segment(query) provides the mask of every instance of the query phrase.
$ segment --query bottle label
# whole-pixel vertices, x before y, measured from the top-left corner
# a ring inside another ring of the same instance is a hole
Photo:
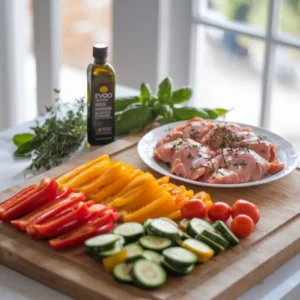
[[[92,103],[91,101],[92,109],[92,120],[94,132],[94,136],[95,140],[111,140],[114,136],[114,105],[115,91],[115,87],[114,83],[110,82],[104,82],[99,78],[95,78],[93,83],[92,90]]]

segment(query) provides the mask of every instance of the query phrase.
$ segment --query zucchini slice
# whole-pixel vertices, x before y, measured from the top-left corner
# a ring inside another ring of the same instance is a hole
[[[116,227],[113,231],[113,233],[120,235],[124,237],[126,243],[134,242],[138,240],[141,236],[143,236],[145,232],[144,229],[143,225],[139,224],[141,223],[133,222],[127,222],[129,223],[124,223]]]
[[[147,219],[143,224],[144,228],[146,229],[153,219],[151,218]]]
[[[184,249],[180,247],[173,247],[163,250],[163,254],[165,261],[175,268],[182,269],[184,269],[189,267],[197,262],[198,258],[194,253],[186,249]]]
[[[155,219],[150,223],[149,223],[148,227],[152,232],[158,236],[159,236],[175,240],[178,236],[178,228],[168,221],[167,221],[163,219]]]
[[[213,249],[209,247],[209,246],[202,242],[194,239],[187,239],[182,243],[182,247],[192,252],[196,255],[198,259],[196,260],[201,263],[202,263],[210,259],[214,254],[214,253]]]
[[[98,252],[98,257],[105,258],[113,255],[117,253],[122,250],[123,247],[122,246],[120,242],[117,242],[113,248],[109,250]]]
[[[182,269],[176,268],[171,265],[165,260],[163,260],[163,266],[166,270],[169,273],[173,275],[186,275],[192,272],[194,268],[194,265],[191,265],[187,268]]]
[[[187,230],[188,234],[192,236],[193,238],[197,235],[202,233],[204,229],[211,230],[209,231],[216,232],[216,230],[211,224],[204,220],[198,218],[194,218],[192,219],[191,219],[188,225],[188,229]]]
[[[159,265],[152,261],[151,261],[144,259],[140,259],[134,263],[131,274],[132,274],[133,280],[135,284],[145,289],[151,289],[159,287],[165,283],[167,278],[167,275],[164,269]]]
[[[221,252],[225,250],[225,248],[212,240],[205,236],[201,234],[196,236],[195,239],[204,243],[211,247],[214,251],[214,255],[216,256]]]
[[[132,243],[127,245],[123,248],[127,250],[127,261],[128,263],[133,262],[140,258],[142,258],[143,250],[143,248],[139,245],[136,243]]]
[[[87,252],[91,253],[92,252],[99,252],[108,250],[113,249],[117,241],[120,240],[120,236],[115,234],[102,234],[104,235],[99,235],[91,238],[85,241],[85,245]]]
[[[212,226],[221,233],[222,236],[228,241],[231,246],[235,246],[239,244],[239,240],[232,232],[224,222],[219,220],[219,221],[214,222]]]
[[[187,231],[188,226],[190,221],[189,219],[185,219],[185,218],[181,220],[179,224],[179,227],[185,231]]]
[[[179,229],[178,233],[180,238],[184,240],[185,239],[191,239],[192,237],[185,232]]]
[[[158,264],[161,264],[163,260],[163,256],[160,254],[154,251],[150,250],[146,250],[143,252],[143,256],[145,259],[153,261]]]
[[[149,236],[144,236],[139,239],[139,243],[145,248],[151,250],[161,251],[171,246],[172,245],[172,241],[169,239],[157,236],[153,236],[147,235]]]
[[[204,236],[205,236],[222,246],[226,248],[229,246],[229,242],[225,239],[219,234],[206,229],[204,229],[201,234]]]
[[[122,262],[114,266],[112,273],[113,273],[114,278],[120,282],[125,283],[132,283],[133,281],[133,280],[130,274],[131,270],[132,270],[133,264],[129,264]]]
[[[164,220],[172,224],[176,227],[178,227],[178,224],[174,221],[168,218],[164,217],[160,217],[160,219]]]

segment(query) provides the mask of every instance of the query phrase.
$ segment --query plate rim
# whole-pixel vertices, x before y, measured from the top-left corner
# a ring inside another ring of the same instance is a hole
[[[290,144],[295,151],[296,158],[294,164],[289,169],[284,172],[282,171],[277,174],[277,176],[273,175],[267,178],[255,181],[243,183],[229,184],[218,184],[208,183],[187,179],[183,177],[178,176],[172,173],[167,171],[163,168],[153,159],[152,160],[155,164],[150,165],[143,155],[141,147],[149,135],[158,130],[162,130],[169,127],[167,126],[173,126],[173,128],[188,121],[186,120],[178,121],[162,125],[158,127],[153,129],[145,134],[138,143],[137,147],[138,153],[143,162],[150,168],[155,171],[159,173],[170,177],[176,180],[191,184],[197,186],[203,186],[213,188],[234,188],[247,187],[266,184],[280,179],[288,175],[294,171],[298,166],[300,162],[300,153],[297,147],[293,143],[279,135],[264,128],[252,125],[242,123],[238,122],[217,120],[209,120],[204,121],[210,121],[214,123],[234,123],[239,125],[243,127],[251,127],[254,131],[261,130],[270,133],[277,138],[286,142]],[[155,165],[159,166],[156,169]],[[161,168],[162,170],[158,169]]]

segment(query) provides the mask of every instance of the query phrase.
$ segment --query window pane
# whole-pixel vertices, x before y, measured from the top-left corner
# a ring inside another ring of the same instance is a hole
[[[109,55],[108,59],[111,60],[112,49],[111,48],[112,6],[112,0],[62,0],[63,44],[63,63],[85,71],[88,65],[92,60],[92,45],[95,43],[105,43],[109,45]]]
[[[299,37],[300,37],[300,1],[298,0],[281,0],[280,3],[279,27],[279,32]]]
[[[259,116],[261,101],[261,74],[263,67],[264,42],[243,36],[237,36],[228,32],[217,30],[202,26],[198,26],[197,31],[197,39],[194,89],[195,91],[194,103],[199,107],[220,107],[229,109],[234,108],[228,115],[227,119],[231,121],[236,121],[255,125],[259,125]]]
[[[296,144],[300,149],[300,116],[299,118],[300,110],[300,51],[289,47],[278,46],[276,50],[276,79],[274,83],[272,108],[271,109],[271,130],[287,138]]]
[[[204,0],[197,0],[197,6],[198,14],[206,17],[210,19],[219,21],[223,21],[227,20],[250,25],[254,27],[264,29],[266,28],[267,20],[268,0]]]

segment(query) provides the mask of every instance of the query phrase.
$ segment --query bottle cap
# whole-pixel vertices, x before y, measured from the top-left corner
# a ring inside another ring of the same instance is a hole
[[[94,44],[93,47],[93,57],[107,57],[108,51],[108,46],[105,44]]]

